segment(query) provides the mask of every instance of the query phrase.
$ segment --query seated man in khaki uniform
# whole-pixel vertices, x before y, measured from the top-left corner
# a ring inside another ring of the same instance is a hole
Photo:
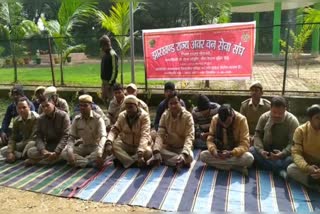
[[[44,96],[49,97],[52,99],[55,105],[55,107],[59,109],[60,110],[64,111],[68,114],[70,113],[69,110],[69,106],[66,100],[60,97],[59,96],[57,93],[57,88],[53,86],[50,86],[46,88],[44,92]],[[43,108],[40,104],[38,111],[40,115],[43,111]]]
[[[114,96],[110,102],[107,113],[108,123],[110,126],[109,125],[108,129],[112,128],[110,127],[115,124],[121,111],[121,107],[124,106],[124,102],[125,94],[122,85],[115,83],[113,86],[113,90]]]
[[[173,94],[168,97],[168,109],[162,114],[159,125],[159,129],[157,133],[155,144],[153,148],[153,155],[152,159],[155,161],[159,161],[163,160],[164,164],[170,166],[174,166],[178,171],[182,167],[190,167],[190,164],[193,160],[193,144],[195,132],[194,127],[194,123],[193,119],[192,114],[185,109],[181,104],[180,99],[175,91]]]
[[[137,87],[134,83],[130,83],[126,88],[126,95],[133,95],[137,97],[138,91]],[[140,99],[138,99],[139,101],[139,107],[146,111],[148,113],[149,113],[149,109],[147,104],[144,101]],[[120,110],[123,111],[124,109],[124,105],[123,108]]]
[[[302,125],[297,128],[294,133],[293,139],[294,143],[291,150],[294,163],[288,166],[287,170],[288,176],[310,188],[317,189],[315,190],[320,191],[320,105],[313,105],[307,109],[307,116],[309,117],[309,121]]]
[[[138,107],[139,100],[133,95],[127,95],[124,101],[127,110],[121,112],[115,124],[112,128],[108,135],[106,143],[105,151],[107,155],[111,155],[113,150],[113,154],[115,157],[115,166],[118,160],[126,169],[131,166],[135,166],[142,167],[146,165],[146,161],[152,156],[152,150],[151,146],[152,142],[150,134],[150,121],[149,114],[142,109]]]
[[[35,145],[35,142],[37,123],[39,115],[35,112],[30,110],[30,106],[26,97],[21,97],[17,102],[17,107],[18,117],[16,117],[13,123],[13,127],[11,137],[10,135],[8,146],[2,148],[1,151],[2,156],[6,158],[6,162],[11,163],[15,162],[18,159],[26,158],[28,149]]]
[[[50,97],[45,96],[40,99],[40,103],[43,109],[43,113],[40,117],[38,121],[36,137],[36,146],[29,149],[28,154],[29,159],[25,161],[25,166],[30,166],[39,162],[41,164],[53,164],[60,160],[61,160],[60,154],[66,146],[69,135],[70,127],[70,122],[69,115],[65,111],[59,110],[55,105],[54,100],[51,95]]]
[[[103,162],[102,157],[107,134],[105,127],[105,123],[102,117],[97,113],[92,110],[93,101],[91,96],[86,94],[79,97],[79,106],[81,114],[76,116],[72,122],[70,136],[68,142],[67,148],[62,153],[62,158],[68,161],[69,164],[75,166],[85,168],[83,167],[91,166],[99,168],[103,167]]]
[[[270,110],[270,101],[266,100],[267,99],[262,98],[263,93],[263,89],[262,84],[258,81],[254,81],[250,86],[250,90],[251,98],[250,98],[246,100],[241,103],[240,112],[240,113],[246,117],[248,123],[249,129],[249,133],[251,137],[251,146],[253,143],[253,137],[255,133],[255,129],[259,119],[262,114]]]
[[[200,154],[200,158],[203,162],[222,170],[234,170],[242,172],[246,177],[248,174],[247,167],[250,167],[252,164],[254,159],[252,154],[248,152],[249,150],[249,131],[247,122],[245,117],[239,113],[232,109],[232,107],[228,104],[224,104],[218,109],[218,114],[213,117],[211,123],[209,130],[209,135],[207,139],[207,144],[208,150],[204,151]]]

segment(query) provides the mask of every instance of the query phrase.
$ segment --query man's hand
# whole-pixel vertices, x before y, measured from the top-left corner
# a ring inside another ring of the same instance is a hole
[[[218,152],[215,148],[211,147],[210,148],[209,150],[208,150],[213,157],[218,158],[219,158],[218,153]]]
[[[146,165],[146,164],[145,160],[143,156],[143,152],[139,151],[137,154],[138,157],[137,162],[138,167],[142,167]]]
[[[4,145],[6,145],[8,141],[8,138],[6,134],[7,133],[1,132],[1,137],[0,135],[3,146]]]
[[[270,152],[264,150],[263,149],[260,153],[263,158],[269,160],[270,158]]]
[[[51,152],[47,151],[49,150],[44,149],[42,150],[41,151],[42,156],[44,156],[44,158],[48,158]]]
[[[270,153],[270,159],[273,160],[279,160],[283,158],[283,153],[279,150],[272,150],[274,151]]]
[[[57,160],[60,154],[58,154],[55,152],[49,152],[49,154],[47,158],[48,161],[53,161]]]
[[[219,153],[218,154],[219,158],[222,159],[227,159],[232,157],[232,155],[231,151],[225,150],[224,150]]]
[[[105,150],[106,156],[108,156],[112,155],[112,142],[108,140],[106,141]]]
[[[10,152],[8,154],[7,152],[6,162],[11,163],[15,162],[16,161],[16,157],[15,157],[14,153]]]
[[[159,151],[155,153],[154,152],[151,158],[146,162],[147,165],[151,165],[158,166],[161,164],[162,160],[162,158],[160,153]]]
[[[200,138],[205,141],[206,141],[209,134],[209,132],[203,132],[200,134]]]
[[[319,167],[315,165],[312,165],[308,167],[309,169],[309,173],[312,174],[316,172],[318,169],[319,171]]]
[[[186,162],[186,155],[184,154],[180,154],[177,159],[177,161],[176,165],[179,166],[177,165],[183,166]]]

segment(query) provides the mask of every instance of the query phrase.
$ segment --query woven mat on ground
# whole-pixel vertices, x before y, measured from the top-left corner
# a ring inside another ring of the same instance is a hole
[[[205,165],[199,159],[199,152],[195,151],[196,160],[192,164],[190,169],[184,169],[178,173],[174,172],[172,168],[164,166],[150,169],[129,168],[131,169],[115,168],[110,162],[106,163],[103,169],[99,171],[94,169],[75,169],[63,164],[52,166],[37,166],[25,168],[21,162],[11,165],[2,163],[0,167],[0,185],[37,192],[66,197],[73,197],[85,200],[98,201],[108,203],[127,204],[153,208],[170,211],[204,211],[257,212],[290,212],[294,211],[301,212],[320,211],[320,193],[305,188],[293,181],[285,182],[280,177],[274,176],[271,172],[249,169],[249,175],[247,179],[237,172],[231,171],[219,171]]]

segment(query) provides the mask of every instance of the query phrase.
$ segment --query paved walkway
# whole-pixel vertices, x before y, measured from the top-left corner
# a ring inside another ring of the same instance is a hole
[[[234,92],[224,92],[227,93],[239,93],[247,91],[252,81],[257,80],[261,82],[264,87],[265,92],[268,94],[274,94],[278,92],[281,93],[283,86],[283,81],[284,67],[280,63],[272,62],[256,62],[253,67],[253,76],[251,80],[222,80],[210,81],[210,89],[220,91],[221,94],[225,90],[234,90]],[[285,88],[286,94],[291,95],[301,95],[307,92],[306,96],[320,96],[320,63],[306,64],[301,66],[298,74],[296,66],[292,64],[288,66],[286,82]],[[178,88],[185,89],[198,89],[204,88],[204,81],[182,81],[178,83]]]

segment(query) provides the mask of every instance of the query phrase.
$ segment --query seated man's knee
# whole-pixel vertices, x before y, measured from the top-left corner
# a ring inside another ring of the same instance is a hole
[[[203,162],[207,162],[208,158],[213,157],[208,150],[204,150],[206,151],[202,151],[200,154],[200,160]]]
[[[254,160],[254,157],[250,152],[246,152],[242,155],[243,161],[244,166],[249,167],[253,164]]]
[[[35,147],[31,147],[31,148],[27,150],[27,154],[28,158],[40,158],[38,157],[40,154],[37,148]]]

